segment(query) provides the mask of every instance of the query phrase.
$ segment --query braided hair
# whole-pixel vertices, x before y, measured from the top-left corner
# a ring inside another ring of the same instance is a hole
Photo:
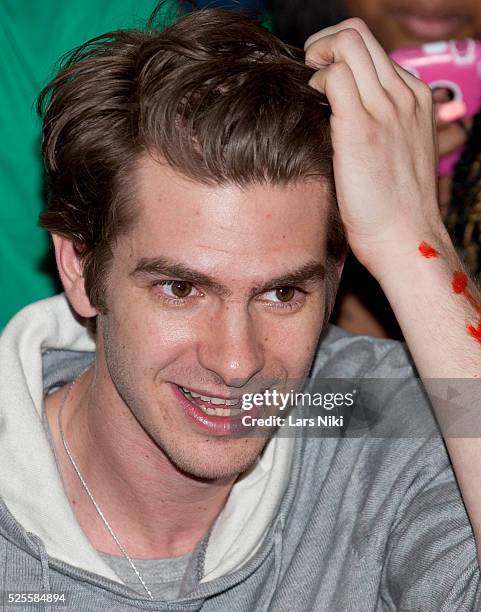
[[[465,149],[454,171],[449,210],[446,222],[447,227],[460,254],[469,270],[474,277],[479,277],[481,270],[481,110],[474,118],[472,126]]]

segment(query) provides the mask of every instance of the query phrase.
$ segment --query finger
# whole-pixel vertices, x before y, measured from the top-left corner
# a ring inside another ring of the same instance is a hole
[[[432,116],[434,105],[432,91],[430,87],[424,82],[397,64],[396,62],[392,61],[392,66],[399,77],[406,87],[397,90],[397,100],[407,100],[413,98],[415,103],[412,107],[412,111],[415,112],[420,108]]]
[[[402,67],[394,61],[390,60],[391,64],[393,68],[396,73],[407,86],[413,91],[422,95],[426,95],[429,99],[432,106],[433,100],[433,96],[432,91],[428,85],[423,81]]]
[[[364,107],[370,111],[374,111],[388,101],[387,95],[379,80],[373,61],[361,35],[355,29],[345,29],[338,33],[324,36],[316,40],[308,49],[306,53],[306,63],[315,67],[324,67],[338,63],[344,63],[348,65],[353,79],[353,85],[358,90]]]
[[[358,88],[352,72],[349,66],[344,62],[337,62],[316,71],[309,81],[309,85],[326,95],[330,103],[332,116],[340,118],[344,116],[351,117],[354,113],[360,119],[365,112]]]
[[[304,47],[307,56],[310,49],[313,45],[324,37],[333,35],[347,29],[354,29],[360,34],[370,54],[380,81],[384,88],[389,88],[395,86],[398,80],[391,61],[380,44],[371,32],[363,20],[356,18],[351,18],[333,26],[324,29],[310,36],[307,40]]]

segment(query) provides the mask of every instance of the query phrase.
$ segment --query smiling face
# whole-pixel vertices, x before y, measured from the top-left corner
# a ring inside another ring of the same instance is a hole
[[[207,186],[188,180],[164,165],[144,160],[138,166],[136,178],[139,216],[131,230],[118,240],[109,272],[106,299],[108,313],[98,315],[97,362],[101,379],[107,380],[109,400],[129,409],[157,445],[179,469],[198,477],[219,478],[241,473],[254,461],[267,441],[260,437],[232,437],[229,413],[225,399],[237,400],[243,393],[265,390],[267,381],[297,379],[307,376],[323,323],[325,296],[324,268],[328,198],[320,181],[304,181],[285,187],[255,184],[242,189],[236,186]],[[209,398],[203,401],[182,388]]]
[[[360,17],[364,20],[387,51],[403,47],[416,46],[425,42],[436,40],[459,39],[470,37],[479,37],[481,33],[481,3],[477,0],[346,0],[347,14],[352,17]]]

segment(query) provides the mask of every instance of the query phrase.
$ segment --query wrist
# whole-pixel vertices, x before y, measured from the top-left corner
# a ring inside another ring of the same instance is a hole
[[[454,246],[446,229],[442,223],[435,227],[425,228],[414,233],[400,233],[390,239],[381,243],[381,247],[374,250],[370,253],[369,260],[364,265],[379,283],[383,289],[393,284],[402,271],[415,273],[418,266],[424,267],[426,260],[435,259],[459,267],[459,261]]]

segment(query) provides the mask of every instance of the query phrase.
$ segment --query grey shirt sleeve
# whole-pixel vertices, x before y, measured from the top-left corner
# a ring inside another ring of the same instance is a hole
[[[480,575],[473,532],[443,443],[438,437],[427,441],[418,448],[416,461],[424,464],[412,481],[399,508],[388,543],[382,592],[381,597],[387,610],[434,612],[473,612],[481,610],[481,596]]]
[[[352,486],[357,486],[357,494],[350,498],[356,513],[356,536],[353,540],[353,546],[365,567],[376,562],[382,569],[377,608],[377,612],[481,612],[481,581],[474,536],[448,454],[421,382],[417,376],[406,347],[394,342],[377,341],[366,337],[352,337],[334,328],[329,333],[315,364],[313,375],[326,378],[346,377],[356,381],[365,393],[366,402],[360,402],[352,414],[354,429],[345,431],[355,459],[345,456],[344,460],[350,463]]]

